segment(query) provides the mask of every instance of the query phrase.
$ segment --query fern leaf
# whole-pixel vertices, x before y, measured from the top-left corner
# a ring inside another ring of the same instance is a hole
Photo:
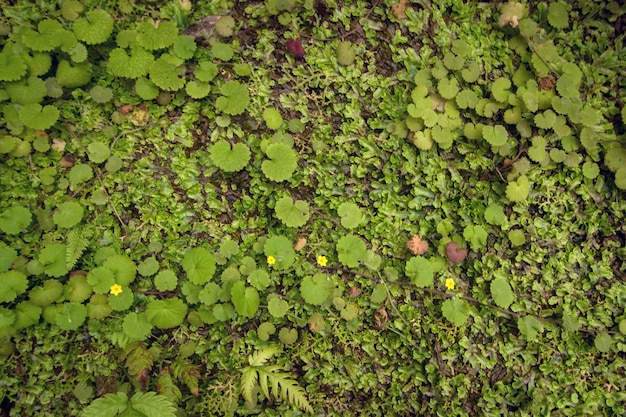
[[[166,397],[174,403],[178,403],[182,398],[182,394],[180,390],[176,385],[173,380],[172,376],[168,367],[164,367],[159,376],[157,380],[157,392],[162,395]]]
[[[280,372],[280,367],[276,365],[261,368],[257,368],[259,383],[265,396],[269,398],[268,379],[272,387],[272,392],[273,396],[289,403],[298,408],[306,411],[312,413],[313,409],[306,398],[306,393],[288,373],[284,372]]]
[[[159,395],[154,392],[147,392],[145,393],[137,393],[131,397],[130,402],[133,409],[142,413],[147,417],[176,417],[177,407],[172,403],[165,396]]]
[[[175,377],[183,381],[194,397],[199,395],[199,387],[198,380],[200,376],[200,372],[198,371],[197,367],[187,360],[177,358],[172,365],[172,370]]]
[[[265,365],[269,358],[280,351],[277,347],[266,347],[258,350],[248,357],[249,365],[253,367],[257,367]]]
[[[84,229],[80,227],[76,227],[69,232],[67,236],[66,255],[66,263],[69,269],[72,269],[76,264],[89,244],[89,240],[85,236]]]
[[[141,385],[144,390],[147,385],[150,371],[153,365],[153,357],[150,351],[146,349],[142,343],[133,343],[125,349],[122,355],[122,359],[126,361],[126,366],[131,374],[132,374]]]
[[[103,397],[99,398],[94,401],[86,408],[81,412],[81,417],[114,417],[123,412],[128,408],[128,398],[126,394],[122,392],[119,392],[115,394],[107,394]]]
[[[257,370],[252,367],[246,367],[241,371],[242,373],[240,384],[240,388],[243,396],[246,401],[253,404],[254,389],[257,382],[258,376]]]

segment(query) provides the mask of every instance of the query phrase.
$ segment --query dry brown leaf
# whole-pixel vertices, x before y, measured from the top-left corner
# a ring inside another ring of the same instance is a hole
[[[398,19],[406,19],[407,17],[406,13],[405,13],[407,5],[407,1],[405,0],[400,0],[399,2],[391,6],[392,14]]]
[[[52,149],[58,152],[62,152],[65,148],[66,146],[66,142],[62,140],[56,138],[51,141],[53,142],[51,146]]]
[[[348,289],[348,296],[353,298],[358,297],[361,293],[361,289],[353,286]]]
[[[74,160],[72,155],[71,154],[67,154],[59,161],[59,165],[64,168],[70,168],[74,166]]]
[[[406,245],[408,250],[415,255],[423,255],[428,250],[429,246],[428,241],[422,240],[420,236],[416,234],[408,241]]]
[[[375,326],[376,329],[381,330],[386,324],[388,320],[388,314],[385,308],[383,307],[382,307],[377,310],[376,310],[374,314]]]
[[[305,246],[307,242],[306,238],[301,237],[297,239],[293,246],[293,248],[295,251],[299,251],[300,250]]]

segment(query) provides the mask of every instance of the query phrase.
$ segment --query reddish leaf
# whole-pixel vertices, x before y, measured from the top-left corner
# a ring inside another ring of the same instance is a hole
[[[446,255],[449,260],[453,263],[457,264],[462,262],[466,258],[467,254],[467,248],[460,248],[457,242],[452,241],[447,243],[446,248]]]
[[[412,254],[417,255],[423,255],[429,249],[429,245],[427,241],[421,239],[420,235],[414,235],[407,243],[407,247]]]
[[[304,57],[305,53],[304,49],[301,42],[300,38],[296,38],[294,39],[288,39],[286,43],[286,47],[289,53],[291,53],[295,58],[300,59]]]

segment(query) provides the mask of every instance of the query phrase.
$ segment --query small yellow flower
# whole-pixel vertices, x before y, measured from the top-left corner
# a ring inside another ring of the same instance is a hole
[[[110,287],[110,294],[117,296],[118,295],[121,293],[122,293],[122,286],[118,284],[115,284]]]
[[[325,267],[327,264],[328,260],[326,256],[322,255],[321,255],[317,257],[317,264],[320,266]]]
[[[455,288],[455,283],[454,279],[450,278],[447,278],[445,281],[445,287],[446,285],[447,289],[452,290]]]
[[[276,261],[275,257],[274,257],[270,255],[270,256],[267,257],[267,262],[269,266],[270,264],[270,266],[275,264],[276,262]]]

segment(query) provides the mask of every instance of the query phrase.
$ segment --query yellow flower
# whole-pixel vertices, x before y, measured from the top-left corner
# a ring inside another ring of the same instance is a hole
[[[320,266],[325,267],[327,264],[328,260],[326,256],[322,255],[321,255],[317,257],[317,264]]]
[[[118,284],[115,284],[110,287],[110,292],[111,294],[116,296],[122,293],[122,286]]]
[[[455,288],[455,283],[454,279],[450,278],[447,278],[445,281],[445,287],[446,285],[447,289],[452,290]]]
[[[276,262],[276,261],[275,257],[274,257],[270,255],[270,256],[267,257],[267,262],[269,266],[270,264],[270,266],[275,264]]]

